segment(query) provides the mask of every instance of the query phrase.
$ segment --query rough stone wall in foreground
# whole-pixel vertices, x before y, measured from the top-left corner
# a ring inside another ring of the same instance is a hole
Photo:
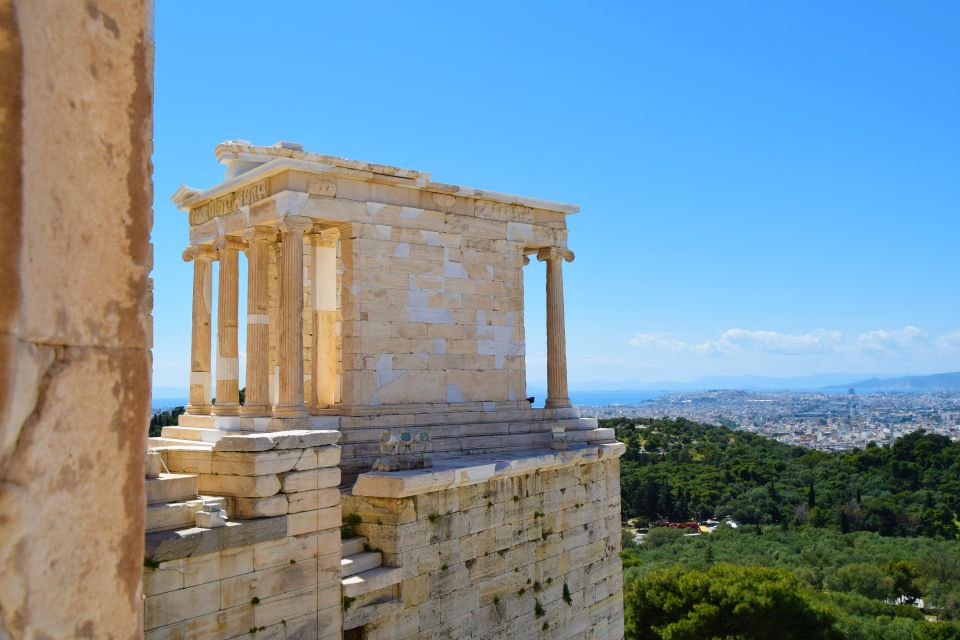
[[[404,568],[402,584],[369,593],[350,603],[344,614],[345,628],[364,626],[365,638],[399,640],[409,638],[511,638],[619,639],[623,637],[619,462],[615,459],[535,472],[527,475],[398,499],[343,496],[344,514],[357,513],[364,519],[359,528],[372,548],[384,551],[384,564]]]
[[[79,2],[0,0],[0,319],[0,638],[135,638],[141,634],[141,583],[144,522],[144,452],[150,395],[151,289],[151,181],[152,35],[148,30],[149,3],[142,0],[90,0]]]

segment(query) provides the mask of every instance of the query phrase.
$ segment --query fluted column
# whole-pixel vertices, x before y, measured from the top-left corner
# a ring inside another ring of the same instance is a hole
[[[565,341],[564,304],[561,261],[571,262],[574,258],[573,252],[565,248],[550,247],[538,250],[537,259],[547,263],[546,286],[547,312],[547,368],[548,390],[545,408],[563,408],[572,406],[568,395]]]
[[[269,378],[270,357],[269,314],[269,271],[270,253],[277,234],[273,228],[261,226],[249,229],[244,234],[248,266],[247,335],[246,383],[245,402],[241,410],[241,416],[270,416]]]
[[[239,414],[238,310],[238,252],[244,246],[241,240],[228,237],[221,237],[215,243],[220,259],[218,286],[217,365],[216,370],[216,403],[213,408],[213,414],[223,416],[235,416]]]
[[[212,408],[211,393],[211,314],[212,280],[212,262],[218,254],[211,246],[192,246],[183,251],[183,260],[193,262],[194,273],[193,282],[191,351],[191,370],[189,384],[189,402],[186,408],[187,413],[193,415],[202,415],[209,414]]]
[[[278,401],[272,410],[275,418],[300,418],[308,415],[304,401],[303,342],[303,247],[304,233],[312,227],[312,222],[309,218],[285,217],[278,226],[281,236],[280,292],[278,328],[279,387]]]

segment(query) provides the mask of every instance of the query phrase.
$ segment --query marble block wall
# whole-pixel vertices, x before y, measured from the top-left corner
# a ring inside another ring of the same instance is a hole
[[[344,612],[345,629],[362,625],[365,639],[513,638],[618,639],[623,637],[619,464],[618,458],[591,462],[583,462],[476,485],[442,490],[405,498],[343,497],[343,513],[357,513],[363,521],[359,528],[371,548],[383,551],[385,565],[403,568],[402,583],[369,593],[349,603]],[[387,605],[396,607],[389,616],[382,615]]]

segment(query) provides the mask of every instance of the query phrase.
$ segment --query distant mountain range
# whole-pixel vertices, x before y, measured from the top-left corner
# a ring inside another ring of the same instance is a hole
[[[876,376],[863,379],[863,374],[833,373],[791,377],[743,376],[709,376],[686,382],[670,381],[650,383],[638,381],[601,381],[571,385],[571,396],[576,403],[576,397],[608,397],[614,402],[627,397],[651,397],[660,393],[720,389],[729,389],[751,391],[813,391],[844,392],[851,388],[861,392],[881,391],[900,392],[935,390],[960,390],[960,371],[928,375],[898,376]],[[532,383],[529,388],[540,390],[547,385]]]
[[[844,373],[840,372],[788,377],[779,377],[748,375],[732,376],[706,376],[690,381],[670,381],[648,382],[635,380],[621,381],[599,381],[571,384],[571,388],[580,391],[685,391],[717,389],[736,389],[760,391],[793,390],[814,390],[837,386],[849,386],[851,382],[864,378],[864,373]],[[539,389],[547,387],[544,382],[531,382],[528,387]]]
[[[920,376],[907,376],[892,378],[879,378],[875,377],[846,384],[827,387],[831,390],[842,390],[846,388],[852,388],[858,391],[884,391],[899,392],[938,390],[960,390],[960,371]]]

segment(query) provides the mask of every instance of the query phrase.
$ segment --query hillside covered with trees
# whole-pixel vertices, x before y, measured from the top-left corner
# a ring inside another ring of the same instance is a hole
[[[959,534],[955,515],[960,511],[960,445],[945,437],[919,431],[897,440],[891,447],[872,446],[847,452],[826,453],[784,444],[759,436],[719,426],[705,425],[682,419],[640,419],[603,420],[606,426],[616,427],[618,438],[628,445],[621,471],[624,516],[646,522],[664,518],[676,521],[729,515],[747,524],[809,525],[836,529],[842,532],[871,531],[887,536],[940,536],[955,540]]]
[[[762,639],[941,640],[960,638],[960,549],[956,516],[960,498],[960,445],[939,436],[918,432],[897,441],[891,446],[828,454],[786,445],[751,434],[683,420],[604,420],[628,446],[621,468],[623,512],[643,524],[665,518],[673,521],[731,516],[742,524],[738,529],[721,526],[713,534],[690,537],[677,529],[652,529],[641,545],[625,533],[623,553],[627,638],[673,640],[712,638]]]

